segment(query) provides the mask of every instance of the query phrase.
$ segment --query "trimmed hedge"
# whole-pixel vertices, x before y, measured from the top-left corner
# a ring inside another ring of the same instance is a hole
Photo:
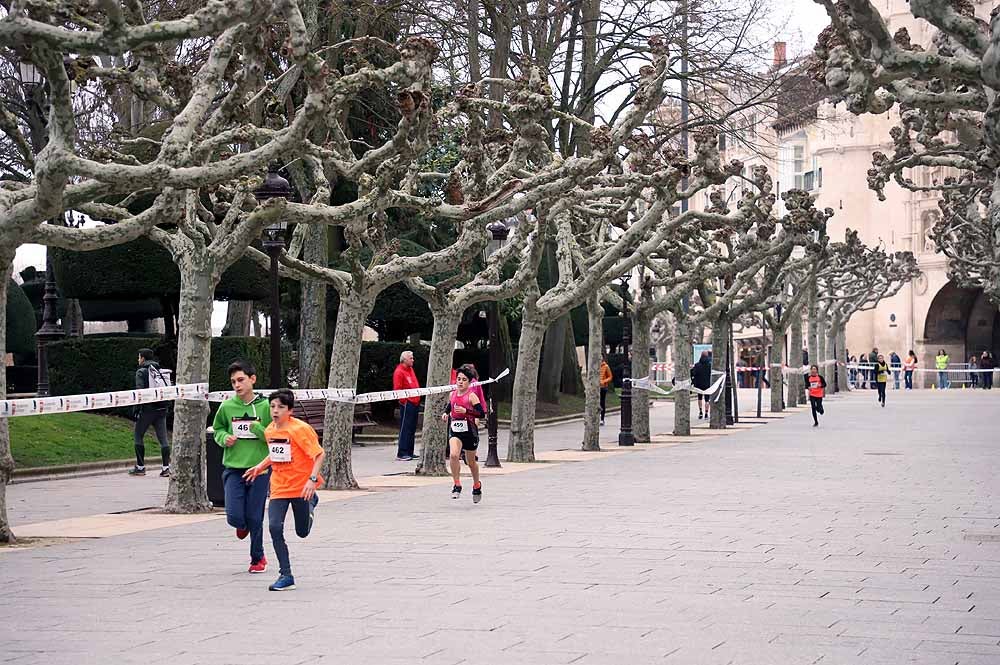
[[[48,346],[50,389],[52,395],[62,395],[134,389],[134,377],[139,349],[146,347],[153,349],[163,367],[176,371],[176,347],[172,341],[154,335],[115,335],[89,336],[54,343]],[[227,366],[236,359],[246,359],[258,368],[258,385],[266,387],[270,384],[269,342],[267,338],[245,337],[218,337],[212,339],[212,356],[209,385],[211,390],[230,390]]]
[[[55,248],[50,248],[57,284],[63,297],[85,300],[125,300],[130,301],[166,297],[178,298],[180,290],[180,274],[168,251],[149,239],[143,237],[127,243],[88,252],[77,252]],[[270,292],[268,274],[246,257],[240,259],[223,274],[215,294],[216,299],[252,300],[265,298]]]
[[[8,283],[8,291],[6,303],[6,352],[17,354],[33,354],[35,350],[36,319],[34,310],[30,301],[22,289],[17,283],[10,279]]]

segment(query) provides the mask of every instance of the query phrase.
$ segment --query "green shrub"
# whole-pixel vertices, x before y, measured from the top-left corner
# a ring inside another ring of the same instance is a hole
[[[8,292],[6,304],[6,352],[17,354],[33,354],[35,350],[35,342],[36,322],[34,310],[27,296],[18,284],[11,279],[8,283]]]
[[[129,301],[163,297],[176,298],[180,291],[180,274],[168,251],[148,238],[140,238],[133,241],[103,249],[86,252],[77,252],[50,247],[57,284],[63,297],[85,300],[124,300]],[[265,298],[270,292],[268,273],[244,256],[224,273],[215,292],[216,299],[252,300]]]
[[[173,341],[161,337],[126,334],[117,334],[68,339],[48,346],[50,389],[52,395],[63,395],[128,390],[134,388],[134,377],[139,349],[146,347],[153,349],[163,367],[176,371],[176,348]],[[209,385],[210,390],[230,390],[227,369],[229,364],[238,359],[248,360],[256,366],[258,371],[258,386],[266,388],[270,383],[269,339],[248,337],[217,337],[212,339],[212,354]],[[112,410],[122,416],[128,416],[131,409]]]

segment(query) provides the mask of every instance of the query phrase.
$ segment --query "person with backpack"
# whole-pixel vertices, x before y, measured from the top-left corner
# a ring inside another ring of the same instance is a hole
[[[875,378],[875,383],[877,391],[877,399],[884,409],[886,401],[886,390],[890,372],[889,366],[886,362],[884,355],[878,354],[876,361],[874,370]]]
[[[819,426],[817,414],[824,415],[824,409],[822,401],[825,394],[826,382],[825,378],[820,374],[817,365],[811,365],[809,374],[805,375],[803,384],[809,397],[812,415],[814,420],[814,428]]]
[[[706,350],[702,352],[698,362],[693,366],[690,373],[692,385],[700,390],[707,390],[711,385],[712,362],[709,352]],[[697,398],[699,413],[698,419],[710,418],[710,413],[711,403],[708,395],[698,393]]]
[[[167,401],[137,405],[133,408],[133,416],[135,420],[134,429],[134,445],[136,457],[136,465],[128,472],[130,476],[146,476],[144,461],[145,452],[144,435],[151,425],[161,448],[162,469],[159,477],[170,477],[170,445],[167,434]],[[138,368],[135,373],[135,386],[137,390],[151,388],[166,387],[170,385],[169,371],[163,370],[155,360],[154,352],[148,348],[141,348],[138,353]]]

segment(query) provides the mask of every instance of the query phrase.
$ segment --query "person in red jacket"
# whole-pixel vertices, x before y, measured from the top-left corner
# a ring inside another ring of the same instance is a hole
[[[415,434],[420,401],[420,397],[399,398],[401,423],[397,448],[397,461],[410,461],[420,456],[414,454]],[[401,390],[419,388],[419,383],[413,369],[414,361],[413,351],[406,350],[401,354],[400,361],[393,374],[393,390]]]
[[[824,377],[819,373],[817,364],[810,367],[810,373],[805,376],[804,384],[808,394],[810,402],[812,415],[814,420],[814,427],[818,427],[818,422],[817,413],[821,415],[824,414],[824,410],[822,401],[825,394],[826,382]]]

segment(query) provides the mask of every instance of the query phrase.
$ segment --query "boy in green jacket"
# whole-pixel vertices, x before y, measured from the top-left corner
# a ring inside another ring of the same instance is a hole
[[[243,539],[250,535],[250,573],[265,573],[267,565],[263,547],[263,522],[265,505],[269,490],[270,472],[263,474],[250,481],[244,480],[244,473],[269,456],[264,431],[271,422],[270,407],[266,397],[254,393],[257,369],[247,361],[236,361],[228,367],[231,384],[237,395],[222,402],[214,418],[213,426],[215,442],[223,449],[223,481],[227,522],[236,529],[236,538]]]

